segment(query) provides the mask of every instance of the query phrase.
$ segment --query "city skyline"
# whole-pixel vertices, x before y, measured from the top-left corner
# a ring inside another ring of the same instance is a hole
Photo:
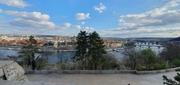
[[[21,34],[26,35],[24,34],[31,35],[54,35],[71,36],[75,36],[80,30],[93,31],[97,31],[101,36],[106,37],[165,37],[176,37],[180,36],[180,18],[176,18],[180,16],[180,0],[132,0],[99,0],[93,1],[87,0],[89,1],[79,0],[68,0],[64,1],[56,0],[51,1],[49,0],[0,0],[0,34]]]

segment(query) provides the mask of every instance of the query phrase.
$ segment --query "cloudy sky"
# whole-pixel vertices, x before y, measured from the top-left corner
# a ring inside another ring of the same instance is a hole
[[[0,0],[0,34],[25,34],[29,35],[33,34],[48,35],[58,35],[73,36],[77,34],[81,30],[85,30],[89,32],[93,31],[97,31],[101,36],[110,37],[175,37],[180,36],[180,0]]]

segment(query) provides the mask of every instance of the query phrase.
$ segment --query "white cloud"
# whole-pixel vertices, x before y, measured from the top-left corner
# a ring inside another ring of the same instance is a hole
[[[64,23],[62,27],[63,29],[67,29],[71,27],[72,25],[73,24],[67,22],[65,23]]]
[[[81,25],[85,25],[86,23],[87,22],[83,21],[82,20]]]
[[[90,32],[94,31],[94,28],[92,27],[87,26],[83,28],[84,30]]]
[[[102,13],[106,10],[106,6],[102,3],[98,3],[100,4],[96,6],[95,5],[94,10],[100,12],[98,13]]]
[[[78,29],[79,30],[82,28],[81,25],[75,25],[74,27]]]
[[[82,27],[81,25],[81,28],[78,30],[88,31],[86,32],[91,32],[95,30],[93,27],[87,26]]]
[[[70,26],[74,29],[75,29],[79,32],[81,30],[88,31],[86,32],[91,32],[95,30],[94,28],[90,26],[87,26],[75,25]]]
[[[77,34],[82,27],[79,25],[74,25],[68,22],[61,24],[56,24],[49,19],[51,19],[49,15],[39,12],[30,12],[22,11],[4,10],[0,9],[0,14],[4,14],[9,16],[10,17],[12,18],[8,19],[5,16],[4,18],[0,20],[0,27],[1,31],[0,33],[19,34],[54,34],[52,35],[57,34],[73,36]],[[1,23],[2,22],[4,23]]]
[[[24,0],[0,0],[0,4],[3,4],[8,6],[19,7],[26,7],[27,5]]]
[[[75,17],[76,17],[77,20],[81,21],[86,20],[90,18],[90,14],[88,13],[77,13]]]
[[[177,17],[180,17],[180,0],[171,0],[162,6],[143,13],[137,14],[130,14],[122,16],[120,16],[119,22],[118,33],[117,30],[113,31],[117,33],[114,33],[118,35],[129,36],[149,36],[170,36],[179,35],[180,37],[180,18]]]
[[[13,20],[9,23],[15,26],[26,27],[42,28],[54,28],[57,26],[52,22],[50,20],[50,16],[46,14],[44,14],[40,12],[23,12],[8,10],[1,10],[0,13],[6,14],[14,17],[14,20]]]
[[[120,26],[124,28],[131,29],[132,27],[132,29],[145,26],[162,26],[170,24],[180,23],[180,18],[176,18],[180,16],[180,8],[179,10],[180,5],[180,1],[178,0],[171,0],[171,1],[167,3],[163,6],[146,12],[145,13],[137,14],[133,14],[122,16],[121,15],[119,22],[120,20]]]

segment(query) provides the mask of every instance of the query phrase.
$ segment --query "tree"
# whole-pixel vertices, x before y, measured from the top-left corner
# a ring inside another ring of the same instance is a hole
[[[83,64],[83,68],[85,64],[86,66],[86,59],[85,58],[87,57],[88,47],[88,35],[86,31],[80,31],[80,32],[76,38],[77,42],[76,51],[77,49],[75,56],[73,58],[74,61],[80,63],[82,66]]]
[[[89,36],[89,46],[88,57],[89,55],[91,59],[90,60],[90,64],[92,67],[92,69],[98,69],[98,65],[101,69],[101,65],[103,62],[104,58],[104,54],[106,54],[104,42],[103,41],[100,37],[97,32],[92,32],[94,33],[90,33]]]
[[[168,44],[166,47],[166,49],[163,49],[165,50],[161,53],[161,57],[167,61],[171,62],[172,61],[175,59],[180,59],[180,46],[172,44]]]
[[[21,52],[20,51],[21,55],[21,56],[23,59],[24,64],[28,66],[31,66],[32,70],[35,70],[36,68],[36,59],[38,58],[35,57],[35,53],[39,52],[38,51],[37,41],[35,40],[33,36],[30,36],[28,41],[27,45],[23,46]]]
[[[177,74],[174,78],[174,80],[172,79],[167,78],[167,76],[163,75],[164,85],[180,85],[180,74],[178,72]]]
[[[139,54],[139,53],[135,51],[134,46],[135,48],[134,42],[129,42],[125,44],[124,47],[125,50],[124,50],[123,54],[127,56],[125,60],[126,65],[129,67],[131,68],[129,69],[135,70],[137,66],[137,61]]]
[[[115,56],[109,53],[108,53],[104,55],[103,56],[103,57],[100,62],[101,62],[99,66],[100,66],[100,69],[107,69],[105,70],[110,69],[119,69],[120,66],[118,61],[115,57]]]
[[[126,55],[127,57],[125,59],[125,65],[131,69],[132,70],[136,70],[138,64],[139,54],[140,56],[139,52],[137,52],[134,50],[128,50],[127,52],[126,50]]]
[[[142,50],[141,53],[141,57],[143,60],[143,62],[146,67],[146,69],[151,69],[150,66],[151,68],[152,64],[156,63],[157,58],[156,60],[157,57],[155,53],[150,49],[144,49],[146,50]]]
[[[107,55],[106,51],[105,50],[105,46],[103,41],[97,32],[87,33],[84,31],[80,31],[80,32],[77,37],[77,41],[76,54],[73,59],[74,61],[79,63],[82,67],[84,69],[89,69],[93,70],[106,68],[106,65],[108,69],[109,68],[117,66],[117,61],[111,56]],[[109,65],[112,64],[114,65]]]
[[[134,49],[135,45],[135,43],[133,42],[128,41],[128,42],[124,44],[124,48],[128,50],[133,49]]]
[[[162,53],[160,54],[162,59],[164,59],[169,67],[176,67],[180,66],[180,46],[179,45],[171,44],[167,44],[166,47]]]
[[[127,59],[125,61],[125,65],[131,69],[134,70],[157,70],[166,68],[166,64],[165,63],[162,59],[158,58],[158,56],[156,56],[156,54],[150,49],[146,49],[139,51],[131,50],[129,51],[128,49],[128,52],[125,52],[127,56]]]

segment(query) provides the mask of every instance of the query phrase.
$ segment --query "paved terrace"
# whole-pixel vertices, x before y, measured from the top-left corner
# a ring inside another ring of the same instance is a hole
[[[10,61],[1,61],[0,64],[0,70],[1,74],[0,85],[128,85],[130,82],[130,85],[163,85],[163,81],[162,77],[163,75],[167,75],[168,77],[173,78],[176,74],[176,72],[171,72],[152,74],[146,74],[142,75],[132,74],[124,73],[126,74],[121,73],[123,74],[58,74],[54,73],[40,74],[32,74],[24,75],[24,71],[16,62]],[[4,76],[5,76],[7,80],[1,80],[3,75]],[[27,76],[28,79],[26,79],[26,76]]]
[[[163,85],[162,75],[166,75],[171,78],[176,75],[176,72],[169,72],[167,73],[154,74],[148,75],[144,75],[126,74],[46,74],[48,75],[42,74],[35,74],[27,75],[29,80],[30,81],[0,81],[0,85],[128,85],[129,82],[132,85]]]
[[[152,74],[141,75],[131,74],[65,74],[57,75],[59,74],[54,74],[42,75],[44,74],[39,75],[35,74],[28,75],[27,74],[29,81],[41,82],[43,83],[47,82],[52,84],[53,85],[86,85],[128,85],[129,82],[132,85],[163,85],[163,81],[162,77],[163,75],[167,75],[168,77],[173,78],[176,74],[176,72],[167,72],[169,73]],[[46,85],[45,83],[44,85]]]

